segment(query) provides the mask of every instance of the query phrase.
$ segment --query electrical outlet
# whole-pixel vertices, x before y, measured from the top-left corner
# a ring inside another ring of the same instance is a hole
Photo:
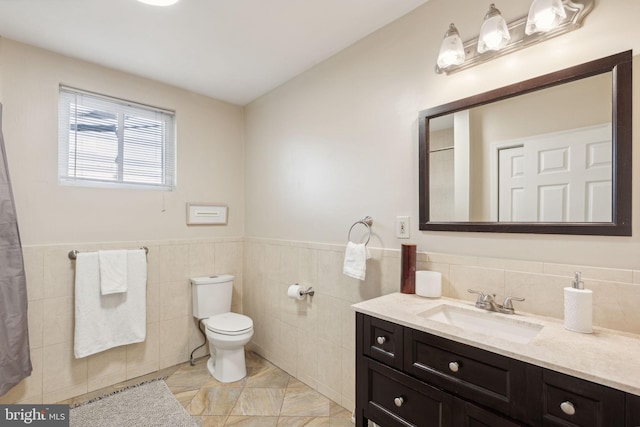
[[[402,239],[406,239],[410,238],[410,220],[409,216],[397,216],[396,221],[396,237]]]

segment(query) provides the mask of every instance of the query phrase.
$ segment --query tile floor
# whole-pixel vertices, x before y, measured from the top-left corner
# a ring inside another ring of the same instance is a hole
[[[206,367],[207,357],[197,360],[195,366],[186,363],[169,368],[104,389],[71,399],[62,403],[77,404],[126,386],[154,378],[168,376],[166,382],[169,388],[199,426],[208,427],[240,426],[245,427],[297,427],[301,426],[316,427],[353,427],[350,412],[254,353],[248,351],[246,356],[247,370],[247,377],[235,383],[220,383],[211,376]]]

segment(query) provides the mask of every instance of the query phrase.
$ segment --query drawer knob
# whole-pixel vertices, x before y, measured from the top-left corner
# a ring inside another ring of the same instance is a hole
[[[569,401],[565,401],[560,404],[560,407],[563,412],[564,413],[568,415],[574,415],[576,411],[574,405]]]
[[[383,336],[378,336],[376,340],[379,345],[383,345],[386,341],[386,338]]]
[[[460,366],[458,362],[452,361],[454,362],[450,362],[448,366],[449,366],[449,369],[453,372],[458,372],[460,367]]]
[[[394,402],[397,407],[401,407],[402,406],[404,402],[404,398],[402,397],[396,397],[394,400]]]

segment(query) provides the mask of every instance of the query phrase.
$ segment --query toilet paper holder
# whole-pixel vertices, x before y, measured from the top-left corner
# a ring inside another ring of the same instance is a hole
[[[300,293],[301,295],[305,295],[314,296],[315,292],[312,287],[309,287],[304,290],[301,290]]]

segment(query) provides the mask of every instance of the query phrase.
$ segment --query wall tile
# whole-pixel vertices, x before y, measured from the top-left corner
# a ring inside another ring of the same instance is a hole
[[[87,357],[88,392],[93,391],[123,381],[127,379],[127,350],[125,346],[120,346]]]
[[[589,280],[585,280],[585,288],[593,290],[593,324],[597,326],[619,330],[638,334],[640,331],[640,316],[637,314],[638,310],[638,301],[640,301],[640,285],[632,284]]]
[[[604,268],[574,265],[548,263],[544,263],[544,273],[546,274],[562,276],[573,278],[575,272],[580,270],[583,279],[591,279],[608,281],[613,282],[633,283],[633,270]]]
[[[338,403],[341,399],[342,383],[342,355],[340,346],[330,341],[320,338],[318,340],[319,345],[318,358],[318,391]]]
[[[538,262],[515,260],[492,258],[478,257],[478,266],[488,268],[508,270],[535,273],[543,273],[544,267],[544,262]]]
[[[190,283],[186,278],[179,281],[167,282],[159,284],[159,296],[160,320],[162,321],[177,318],[183,318],[186,316],[191,314],[189,311],[189,300],[192,296]]]
[[[43,392],[45,396],[45,401],[50,402],[47,396],[55,392],[62,391],[65,395],[76,390],[81,391],[76,394],[82,394],[87,392],[87,358],[76,359],[73,353],[73,344],[70,342],[66,342],[43,347],[43,355],[44,359],[43,368]],[[63,400],[68,397],[58,399]]]
[[[451,297],[469,301],[476,301],[477,295],[469,293],[468,289],[478,290],[486,294],[496,294],[496,300],[501,300],[505,296],[504,283],[504,270],[483,268],[473,266],[451,265],[451,280],[450,293]]]
[[[174,245],[166,245],[160,246],[159,282],[162,283],[173,281],[183,280],[189,277],[189,254],[188,245],[184,244],[176,244]]]
[[[73,290],[75,271],[75,261],[68,259],[68,252],[73,249],[82,250],[77,247],[67,246],[60,247],[48,247],[44,249],[43,268],[43,284],[44,288],[43,293],[44,298],[68,297],[73,295]]]
[[[160,369],[172,366],[187,361],[189,352],[188,347],[188,322],[192,321],[192,316],[184,316],[182,317],[160,321],[160,331],[162,331],[159,337],[159,348],[160,352],[159,361],[159,365]]]
[[[43,345],[46,346],[67,342],[72,342],[74,334],[74,300],[72,296],[67,297],[51,298],[43,300]]]
[[[44,297],[44,251],[42,247],[23,247],[23,254],[27,288],[27,292],[29,301],[40,300]]]
[[[201,243],[189,244],[189,277],[205,276],[208,275],[216,274],[215,265],[215,243],[209,242]]]
[[[126,378],[129,379],[159,370],[159,348],[159,322],[147,324],[146,338],[144,342],[133,344],[126,346]]]
[[[564,307],[563,303],[564,299],[563,288],[567,286],[567,279],[563,277],[529,273],[507,271],[505,274],[505,295],[510,296],[525,298],[523,302],[515,301],[513,303],[516,312],[522,311],[550,317],[559,318],[563,318]]]
[[[28,320],[29,338],[29,342],[31,349],[40,348],[43,346],[44,317],[44,300],[36,300],[28,302]]]

